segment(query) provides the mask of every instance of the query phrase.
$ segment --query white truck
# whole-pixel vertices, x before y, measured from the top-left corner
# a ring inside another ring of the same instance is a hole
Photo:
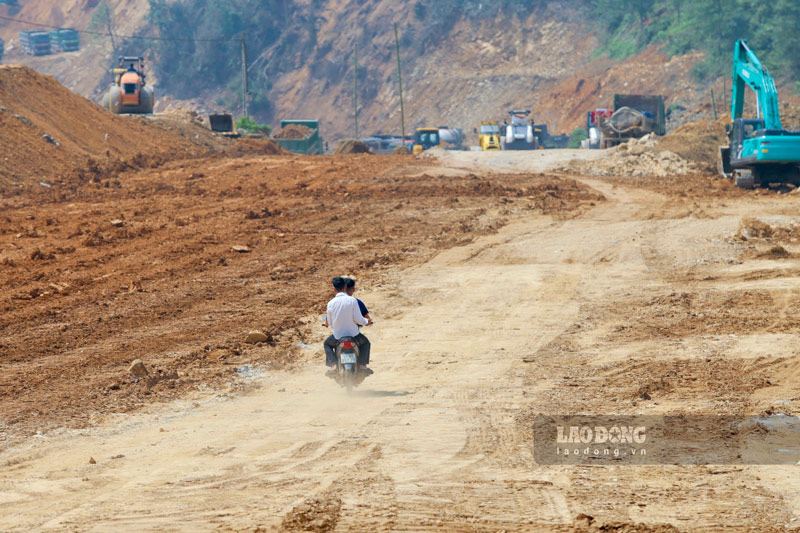
[[[511,123],[505,125],[505,133],[503,136],[503,150],[534,150],[538,149],[538,143],[533,131],[533,126],[527,119],[531,112],[530,110],[510,110]]]

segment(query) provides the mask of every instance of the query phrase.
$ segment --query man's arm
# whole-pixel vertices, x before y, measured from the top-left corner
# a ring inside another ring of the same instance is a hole
[[[361,300],[357,298],[357,301],[361,315],[365,318],[369,320],[367,325],[371,325],[373,322],[369,314],[369,312],[366,306]]]
[[[369,320],[363,317],[359,308],[357,300],[354,297],[352,300],[351,307],[353,314],[353,320],[356,324],[365,326],[369,324]]]

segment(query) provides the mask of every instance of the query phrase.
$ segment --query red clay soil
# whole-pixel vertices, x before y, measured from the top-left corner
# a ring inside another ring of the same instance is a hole
[[[212,133],[195,113],[170,113],[146,116],[114,115],[82,97],[71,93],[52,77],[40,74],[25,66],[0,66],[0,181],[0,197],[19,193],[21,188],[46,186],[61,183],[70,183],[74,177],[100,179],[105,175],[137,168],[153,168],[170,160],[213,156],[240,156],[249,154],[266,155],[287,153],[271,139],[229,139]]]
[[[144,118],[111,114],[84,98],[70,92],[50,76],[42,75],[25,66],[1,66],[0,71],[0,103],[5,109],[0,111],[0,183],[40,181],[56,173],[82,165],[88,156],[95,158],[129,158],[139,154],[169,154],[173,157],[196,155],[199,151],[198,146],[186,139],[153,126]]]
[[[426,260],[438,251],[496,230],[508,218],[531,212],[566,217],[603,198],[570,179],[541,175],[441,176],[407,157],[343,156],[268,156],[232,159],[212,158],[164,162],[159,168],[85,170],[86,175],[70,175],[49,187],[30,188],[0,200],[0,405],[0,435],[25,435],[62,426],[83,426],[99,414],[129,411],[157,400],[168,400],[202,388],[230,384],[237,369],[248,363],[290,368],[304,351],[297,343],[311,343],[311,325],[303,319],[322,309],[332,276],[351,272],[367,287],[389,269]],[[134,359],[141,359],[150,371],[149,379],[137,379],[126,371]],[[250,329],[266,332],[268,341],[256,346],[242,342]]]

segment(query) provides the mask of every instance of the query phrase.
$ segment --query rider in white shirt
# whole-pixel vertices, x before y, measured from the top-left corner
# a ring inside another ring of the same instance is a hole
[[[369,319],[362,316],[357,299],[346,294],[346,280],[341,277],[337,277],[332,280],[336,295],[328,302],[326,316],[325,325],[332,327],[334,333],[325,340],[324,345],[326,356],[326,364],[329,368],[328,375],[335,375],[336,369],[336,356],[335,351],[338,340],[344,337],[352,337],[359,347],[359,369],[368,375],[374,372],[368,368],[371,344],[369,340],[359,332],[359,326],[364,326],[370,323]]]

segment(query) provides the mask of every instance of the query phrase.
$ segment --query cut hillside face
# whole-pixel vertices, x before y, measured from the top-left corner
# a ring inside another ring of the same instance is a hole
[[[0,66],[0,168],[0,186],[35,183],[56,178],[74,169],[85,167],[89,158],[97,162],[136,159],[150,159],[162,155],[172,158],[195,157],[214,147],[215,139],[206,129],[187,121],[165,119],[163,126],[145,118],[112,114],[82,97],[72,93],[51,77],[39,74],[25,66]]]

